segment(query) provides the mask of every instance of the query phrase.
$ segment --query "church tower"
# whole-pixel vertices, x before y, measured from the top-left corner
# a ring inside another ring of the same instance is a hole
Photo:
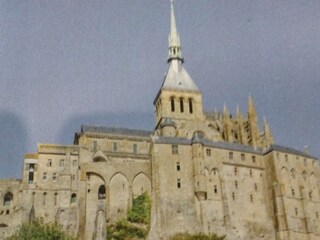
[[[201,119],[203,118],[202,103],[202,94],[183,66],[184,60],[182,54],[180,40],[176,25],[176,21],[174,12],[173,1],[171,1],[171,28],[169,36],[168,60],[169,68],[161,87],[154,101],[155,110],[156,114],[155,118],[156,124],[156,129],[160,128],[169,119],[178,125],[183,122],[190,120]]]

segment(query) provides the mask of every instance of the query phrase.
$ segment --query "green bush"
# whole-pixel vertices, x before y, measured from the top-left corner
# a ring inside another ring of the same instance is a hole
[[[6,239],[9,240],[62,240],[74,240],[77,238],[75,238],[63,231],[61,227],[57,224],[53,223],[43,224],[40,220],[36,220],[31,223],[26,223],[22,224],[15,234],[8,238]]]
[[[206,235],[201,233],[199,234],[191,235],[187,233],[179,233],[170,238],[170,240],[224,240],[225,238],[224,236],[220,237],[215,234]]]
[[[132,208],[128,211],[128,215],[126,219],[119,221],[115,224],[107,227],[107,239],[116,240],[131,240],[146,239],[149,230],[150,220],[150,213],[151,203],[149,195],[146,192],[133,199]]]
[[[147,235],[147,230],[144,229],[140,227],[134,225],[125,220],[123,220],[118,222],[114,225],[109,226],[107,229],[107,239],[118,240],[122,240],[145,239]]]
[[[151,203],[150,198],[147,192],[144,193],[133,199],[133,203],[132,207],[128,212],[128,221],[136,223],[150,224],[150,211]]]

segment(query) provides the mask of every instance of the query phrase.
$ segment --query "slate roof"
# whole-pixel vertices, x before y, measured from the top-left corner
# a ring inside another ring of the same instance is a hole
[[[100,133],[121,135],[145,137],[150,137],[151,133],[152,134],[154,133],[151,131],[142,130],[123,128],[108,127],[100,126],[94,126],[82,125],[81,128],[81,133]]]
[[[165,88],[177,90],[198,91],[199,91],[198,87],[196,85],[185,69],[182,65],[181,63],[171,63],[168,70],[167,74],[163,82],[162,87],[163,88]],[[178,66],[174,66],[174,64],[178,64]]]
[[[265,153],[265,154],[270,152],[274,150],[275,151],[277,151],[291,154],[298,155],[304,157],[316,159],[319,159],[306,153],[305,152],[290,148],[278,145],[272,145]]]

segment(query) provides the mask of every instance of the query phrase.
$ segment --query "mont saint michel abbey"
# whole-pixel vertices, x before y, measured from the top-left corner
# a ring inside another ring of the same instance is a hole
[[[264,118],[263,129],[259,129],[258,119],[253,99],[249,96],[247,114],[243,114],[239,109],[233,118],[226,107],[221,111],[204,112],[201,91],[184,67],[179,35],[176,26],[173,5],[171,1],[171,27],[169,37],[168,71],[153,102],[155,110],[155,118],[154,131],[121,128],[90,126],[81,126],[79,132],[75,133],[74,143],[70,145],[39,144],[36,153],[26,154],[23,161],[23,172],[21,180],[0,179],[0,240],[10,235],[20,224],[38,218],[46,222],[56,222],[83,240],[106,239],[106,226],[126,217],[133,198],[145,192],[151,196],[151,223],[148,238],[154,240],[166,239],[178,232],[199,233],[225,235],[227,240],[320,240],[320,168],[318,159],[305,152],[274,144],[271,130]]]

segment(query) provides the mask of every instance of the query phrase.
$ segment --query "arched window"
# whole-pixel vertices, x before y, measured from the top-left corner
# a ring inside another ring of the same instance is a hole
[[[5,194],[4,199],[3,205],[6,206],[10,206],[13,200],[13,194],[10,192],[9,192]]]
[[[174,112],[175,110],[175,104],[174,99],[172,96],[170,100],[171,102],[171,112]]]
[[[98,192],[98,199],[105,199],[106,197],[106,192],[105,185],[100,185]]]
[[[180,98],[180,112],[183,113],[184,111],[184,105],[183,98]]]
[[[77,197],[76,193],[72,193],[71,198],[71,203],[76,203],[77,199]]]
[[[193,112],[193,105],[192,100],[190,97],[188,101],[189,103],[189,113],[192,114]]]

